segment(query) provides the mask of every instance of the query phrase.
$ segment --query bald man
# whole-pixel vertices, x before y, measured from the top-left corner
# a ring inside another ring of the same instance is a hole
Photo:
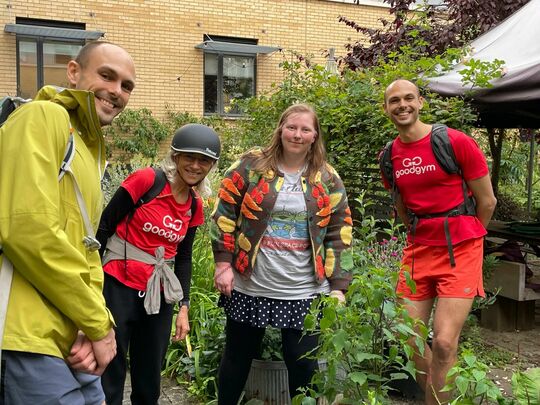
[[[408,227],[408,244],[404,251],[397,291],[411,316],[422,320],[427,326],[437,297],[433,320],[433,335],[432,348],[426,345],[423,357],[417,352],[414,359],[418,370],[417,380],[425,391],[427,404],[448,403],[450,393],[439,391],[445,386],[447,373],[456,362],[458,342],[463,325],[469,313],[475,296],[484,296],[482,276],[483,238],[496,204],[484,155],[474,140],[461,132],[447,127],[448,136],[463,175],[446,173],[436,160],[431,144],[432,125],[423,122],[418,118],[424,102],[417,86],[408,80],[396,80],[387,87],[384,96],[384,111],[394,124],[399,133],[391,147],[393,177],[398,191],[395,204],[399,216]],[[465,181],[468,194],[473,196],[476,202],[476,212],[465,212],[463,181]],[[406,272],[416,282],[416,288],[414,292],[406,285]],[[390,188],[389,182],[385,181],[386,188]]]
[[[1,404],[101,404],[104,399],[99,377],[116,353],[113,318],[106,307],[102,293],[103,275],[94,232],[101,214],[102,198],[100,183],[105,165],[105,146],[101,127],[109,124],[125,108],[135,85],[135,70],[132,58],[123,48],[106,42],[92,42],[83,47],[76,59],[67,64],[68,89],[46,86],[40,90],[33,101],[18,108],[0,130],[0,232],[2,272],[12,269],[12,281],[1,288],[9,294],[2,350]],[[74,141],[75,152],[68,171],[58,173],[70,139]]]

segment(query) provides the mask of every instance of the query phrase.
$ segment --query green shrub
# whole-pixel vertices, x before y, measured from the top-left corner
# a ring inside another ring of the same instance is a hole
[[[108,142],[108,155],[114,154],[117,161],[128,162],[134,155],[139,154],[146,158],[155,159],[157,158],[161,142],[168,138],[170,134],[166,126],[158,120],[152,116],[151,111],[145,108],[136,110],[126,109],[104,130],[105,138]]]
[[[191,306],[189,312],[191,330],[189,336],[189,341],[173,342],[168,348],[165,367],[163,373],[168,376],[176,377],[179,384],[185,385],[189,393],[205,402],[216,397],[217,393],[217,371],[224,344],[224,333],[225,317],[221,308],[217,308],[218,293],[213,286],[214,263],[207,226],[203,226],[198,230],[193,250],[193,268],[192,285],[190,293]],[[191,355],[189,355],[188,345],[191,345]]]

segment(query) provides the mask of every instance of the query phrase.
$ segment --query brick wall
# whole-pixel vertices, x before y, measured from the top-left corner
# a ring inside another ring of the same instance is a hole
[[[44,1],[40,0],[9,1],[0,3],[0,23],[15,23],[15,17],[24,17],[85,23],[88,30],[97,30],[106,32],[105,39],[125,47],[135,59],[138,83],[130,102],[130,108],[146,107],[158,114],[163,112],[167,103],[179,111],[187,111],[200,115],[203,110],[203,52],[193,47],[203,41],[203,34],[259,39],[259,45],[280,46],[284,51],[258,56],[257,91],[263,91],[283,76],[279,63],[291,58],[291,50],[304,55],[313,55],[313,62],[324,64],[323,52],[332,46],[338,56],[345,53],[345,44],[358,38],[358,33],[336,20],[341,15],[370,26],[379,26],[378,18],[387,15],[388,8],[368,5],[358,5],[322,0],[100,0],[85,1],[67,0]],[[0,94],[16,94],[16,55],[15,36],[4,32],[0,36]]]

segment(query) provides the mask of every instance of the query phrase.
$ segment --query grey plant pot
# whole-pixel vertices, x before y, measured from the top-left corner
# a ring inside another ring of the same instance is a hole
[[[290,404],[290,400],[288,386],[288,375],[286,366],[284,361],[279,361],[261,360],[253,359],[251,369],[245,387],[245,399],[258,399],[269,405],[286,405]]]
[[[251,368],[244,390],[246,399],[257,399],[261,401],[266,405],[288,405],[291,403],[289,395],[288,374],[286,366],[284,361],[259,360],[253,359]],[[319,369],[323,370],[326,369],[326,360],[319,360]]]

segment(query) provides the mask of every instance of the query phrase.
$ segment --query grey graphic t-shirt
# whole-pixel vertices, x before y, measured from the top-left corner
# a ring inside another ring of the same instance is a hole
[[[296,174],[285,174],[284,183],[279,193],[266,230],[261,242],[255,267],[250,280],[244,280],[236,273],[235,278],[235,289],[246,294],[277,299],[299,299],[308,298],[318,294],[329,292],[329,285],[327,281],[320,285],[316,283],[309,236],[306,206],[301,184],[301,173]]]

